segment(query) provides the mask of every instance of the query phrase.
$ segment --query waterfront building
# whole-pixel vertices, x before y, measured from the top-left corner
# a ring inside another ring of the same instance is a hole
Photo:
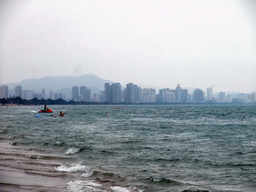
[[[92,101],[95,102],[100,102],[100,95],[102,94],[98,93],[94,93],[93,96]]]
[[[213,92],[212,91],[212,86],[211,88],[207,88],[207,101],[211,101],[212,100],[212,96]]]
[[[100,102],[106,102],[106,97],[105,92],[104,94],[100,94]]]
[[[83,99],[83,95],[79,94],[76,99],[75,101],[81,102]]]
[[[121,87],[120,83],[113,83],[111,87],[112,87],[112,103],[121,103]]]
[[[17,85],[15,88],[15,97],[20,97],[21,99],[22,95],[22,86],[21,85]]]
[[[188,90],[186,89],[182,89],[182,102],[187,102],[188,100]]]
[[[224,102],[225,98],[225,92],[219,92],[219,102]]]
[[[125,103],[134,103],[134,84],[132,83],[130,83],[126,85],[125,94]]]
[[[22,90],[22,99],[29,100],[33,99],[34,97],[34,92],[31,90]]]
[[[59,99],[64,99],[64,94],[63,93],[59,93]]]
[[[77,86],[73,86],[72,89],[72,100],[76,101],[77,99],[78,101],[79,91],[79,87]],[[79,99],[80,99],[80,98],[79,97]]]
[[[111,103],[121,103],[122,99],[122,97],[121,84],[119,83],[113,83],[111,86],[109,83],[105,83],[105,92],[106,102]]]
[[[8,86],[4,85],[0,87],[0,98],[4,98],[7,99],[8,97],[8,93],[9,91]]]
[[[43,99],[46,99],[46,89],[41,89],[41,94]]]
[[[138,86],[136,85],[134,85],[134,103],[137,103],[138,101]]]
[[[112,103],[112,98],[113,94],[112,91],[112,87],[109,83],[105,83],[105,87],[104,85],[105,89],[105,92],[106,102],[111,103]]]
[[[194,99],[196,102],[200,102],[204,101],[204,92],[200,89],[195,89],[194,92]]]
[[[164,102],[167,103],[171,103],[171,96],[169,92],[166,92],[164,95]]]
[[[49,93],[49,99],[55,100],[54,99],[54,93],[50,88]]]
[[[82,95],[82,99],[80,100],[87,102],[91,102],[91,90],[84,86],[81,86],[80,89],[80,94]]]
[[[54,95],[54,100],[60,99],[59,98],[59,93],[55,92]]]
[[[178,84],[175,90],[175,98],[176,102],[180,103],[181,101],[182,103],[182,90],[180,86],[180,84]]]
[[[188,101],[193,101],[193,95],[192,94],[188,94]]]
[[[142,102],[147,103],[152,103],[156,102],[156,93],[155,89],[149,88],[151,89],[145,88],[143,89],[142,90],[142,95],[143,99]]]
[[[162,103],[168,102],[167,103],[169,102],[167,101],[165,95],[166,93],[170,93],[170,89],[168,88],[164,89],[160,89],[159,92],[159,93],[157,97],[157,102]],[[167,97],[168,99],[168,96]]]

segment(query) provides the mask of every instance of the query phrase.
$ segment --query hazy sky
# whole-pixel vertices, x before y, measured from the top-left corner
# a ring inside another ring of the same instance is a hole
[[[191,87],[205,89],[214,84],[214,91],[228,91],[249,92],[256,91],[256,2],[252,0],[161,0],[157,1],[149,0],[20,0],[8,1],[2,0],[0,6],[0,83],[18,82],[25,79],[47,76],[93,74],[108,80],[119,82],[123,85],[131,82],[140,85],[156,86],[162,88],[175,88],[178,82],[182,88]]]

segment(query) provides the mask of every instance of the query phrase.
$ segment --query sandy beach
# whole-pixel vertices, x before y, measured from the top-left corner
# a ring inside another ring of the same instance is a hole
[[[58,162],[58,157],[52,157],[43,153],[43,151],[36,151],[32,149],[28,149],[20,147],[13,145],[10,141],[5,139],[1,139],[0,142],[0,191],[5,192],[11,192],[44,191],[67,191],[66,183],[70,181],[70,178],[63,173],[54,171],[54,168],[60,165]]]

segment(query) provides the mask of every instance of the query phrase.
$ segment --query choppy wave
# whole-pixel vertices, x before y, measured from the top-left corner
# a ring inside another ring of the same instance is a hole
[[[82,177],[88,177],[92,176],[94,172],[89,170],[86,171],[86,172],[82,174]]]
[[[75,148],[71,147],[69,148],[68,148],[65,154],[68,155],[72,155],[78,153],[80,150],[80,148]]]
[[[136,187],[128,187],[128,188],[117,186],[112,186],[114,187],[110,187],[113,191],[114,192],[136,192],[134,191],[139,192],[143,192],[143,190],[141,190]]]
[[[64,188],[68,182],[69,190],[82,191],[140,191],[136,186],[149,191],[167,191],[171,188],[181,192],[203,191],[211,189],[212,191],[236,188],[239,191],[255,191],[255,183],[251,177],[255,171],[256,164],[254,161],[256,141],[256,110],[255,106],[242,106],[236,107],[228,106],[128,106],[123,110],[113,110],[108,106],[54,106],[56,111],[60,110],[67,111],[65,118],[53,118],[48,114],[44,114],[44,121],[39,121],[34,118],[32,107],[10,108],[1,115],[0,129],[1,137],[8,140],[5,151],[0,138],[0,160],[0,165],[13,167],[25,170],[31,174],[53,175],[68,179],[64,181]],[[83,162],[78,164],[73,162]],[[202,187],[199,191],[198,186]]]
[[[136,187],[130,187],[112,186],[105,185],[95,182],[97,181],[92,180],[88,181],[82,180],[78,180],[74,181],[70,181],[68,184],[67,182],[67,188],[69,192],[85,192],[83,191],[90,192],[128,192],[143,192],[143,190],[139,189]]]
[[[149,180],[150,183],[154,183],[165,184],[177,185],[181,185],[183,183],[180,183],[180,182],[165,178],[158,178],[150,177],[146,180]]]
[[[67,182],[68,187],[67,188],[69,192],[79,192],[88,191],[86,192],[96,191],[100,192],[101,191],[106,191],[100,189],[101,185],[102,184],[99,184],[94,181],[86,181],[79,180],[75,181],[72,182],[71,180],[68,184]]]
[[[88,169],[88,167],[84,165],[79,164],[71,165],[64,165],[64,164],[60,166],[55,168],[56,171],[71,172],[76,172],[87,171]]]

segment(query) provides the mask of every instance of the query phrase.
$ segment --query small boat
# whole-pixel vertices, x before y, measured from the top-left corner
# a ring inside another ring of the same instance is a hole
[[[45,111],[43,110],[37,112],[40,113],[52,113],[54,112],[50,109],[48,109]]]

